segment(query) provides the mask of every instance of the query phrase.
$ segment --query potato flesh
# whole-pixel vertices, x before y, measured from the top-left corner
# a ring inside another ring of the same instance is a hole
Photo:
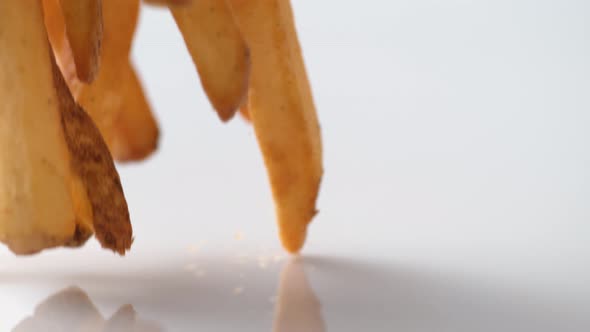
[[[0,52],[0,237],[0,241],[5,242],[16,254],[30,254],[45,248],[64,244],[72,239],[76,228],[75,214],[69,186],[70,167],[67,147],[62,129],[59,105],[54,87],[49,47],[43,24],[42,9],[38,0],[0,1],[0,50],[9,50]]]
[[[249,45],[252,56],[252,64],[248,102],[249,115],[254,126],[259,145],[262,151],[269,176],[276,207],[281,239],[284,247],[291,252],[298,252],[305,241],[307,225],[316,213],[316,200],[323,171],[322,162],[322,149],[319,125],[295,28],[291,6],[289,0],[231,0],[232,9],[241,31]]]
[[[250,66],[250,57],[248,48],[235,22],[226,0],[197,0],[187,6],[171,7],[171,10],[184,39],[200,77],[201,83],[210,101],[221,120],[226,121],[232,118],[246,96]]]

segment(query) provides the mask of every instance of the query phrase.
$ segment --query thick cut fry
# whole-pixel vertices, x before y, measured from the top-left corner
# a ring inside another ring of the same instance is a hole
[[[290,252],[298,252],[305,241],[307,225],[316,213],[316,200],[323,171],[320,130],[314,105],[295,28],[291,6],[289,0],[231,0],[233,13],[250,48],[253,60],[248,100],[248,107],[250,115],[269,175],[276,207],[281,238],[284,246]]]
[[[77,232],[78,227],[87,228],[77,223],[70,188],[71,169],[68,149],[62,129],[60,109],[54,86],[49,46],[43,23],[41,4],[38,0],[20,0],[16,1],[0,1],[0,68],[0,241],[6,243],[12,251],[18,254],[32,254],[46,248],[63,245],[69,242],[83,242],[89,236]]]
[[[139,6],[139,0],[103,0],[104,26],[104,36],[101,69],[95,81],[89,85],[81,84],[69,84],[75,87],[76,99],[95,121],[105,139],[114,158],[120,161],[140,160],[146,157],[156,149],[159,136],[157,124],[147,101],[140,82],[129,60],[129,54],[138,14]]]
[[[202,85],[211,103],[222,121],[227,121],[232,118],[246,96],[247,91],[250,63],[249,51],[236,25],[226,0],[195,0],[188,6],[170,8],[198,71]]]
[[[98,70],[100,58],[100,51],[102,36],[102,7],[101,0],[60,0],[62,10],[65,23],[66,32],[71,48],[76,69],[77,77],[82,81],[87,83],[92,82],[96,75]]]

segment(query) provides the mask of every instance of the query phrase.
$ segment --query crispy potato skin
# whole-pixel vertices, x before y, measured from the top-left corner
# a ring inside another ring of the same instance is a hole
[[[103,32],[102,17],[102,4],[101,0],[59,0],[60,2],[65,24],[65,29],[71,48],[76,69],[78,79],[85,83],[89,83],[93,81],[98,71],[100,63],[100,52]]]
[[[248,109],[266,165],[276,206],[281,239],[284,247],[290,252],[298,252],[304,244],[308,224],[316,213],[316,201],[323,172],[320,129],[304,64],[295,28],[291,6],[289,0],[230,0],[233,13],[250,48],[252,56],[252,67],[248,100]]]
[[[84,186],[93,211],[93,225],[96,237],[104,248],[110,249],[122,255],[129,249],[132,243],[132,229],[127,205],[119,177],[109,150],[98,129],[88,114],[74,101],[57,65],[53,63],[53,76],[61,112],[61,120],[66,140],[71,156],[71,162],[74,173],[80,178]]]
[[[246,97],[250,67],[250,54],[247,46],[235,22],[226,0],[197,0],[187,6],[171,7],[171,11],[180,30],[199,74],[202,85],[211,103],[222,121],[227,121],[232,118]]]

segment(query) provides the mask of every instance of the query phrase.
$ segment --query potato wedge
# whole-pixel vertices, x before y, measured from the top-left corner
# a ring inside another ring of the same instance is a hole
[[[181,32],[199,74],[202,85],[211,103],[222,121],[227,121],[232,118],[246,96],[247,91],[250,63],[249,51],[236,25],[226,0],[197,0],[187,6],[179,7],[171,7],[172,13]]]
[[[296,32],[291,6],[289,0],[231,0],[232,9],[241,31],[250,47],[252,58],[252,66],[248,99],[248,109],[266,165],[276,206],[281,239],[284,247],[290,252],[298,252],[304,243],[308,224],[316,213],[316,200],[323,171],[320,129],[313,100]]]
[[[100,57],[100,50],[103,30],[102,25],[102,7],[101,0],[60,0],[61,7],[63,12],[66,34],[68,38],[71,48],[76,69],[77,77],[83,82],[88,83],[92,82],[96,75],[99,67]]]

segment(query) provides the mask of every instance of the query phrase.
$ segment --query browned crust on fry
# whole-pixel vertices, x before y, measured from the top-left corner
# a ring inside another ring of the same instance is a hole
[[[86,188],[87,195],[93,210],[93,224],[96,236],[102,246],[124,255],[125,251],[129,249],[132,243],[132,229],[127,205],[119,177],[109,150],[100,133],[90,117],[75,103],[55,62],[52,57],[54,82],[61,110],[61,118],[67,145],[71,154],[72,170],[82,181]]]

